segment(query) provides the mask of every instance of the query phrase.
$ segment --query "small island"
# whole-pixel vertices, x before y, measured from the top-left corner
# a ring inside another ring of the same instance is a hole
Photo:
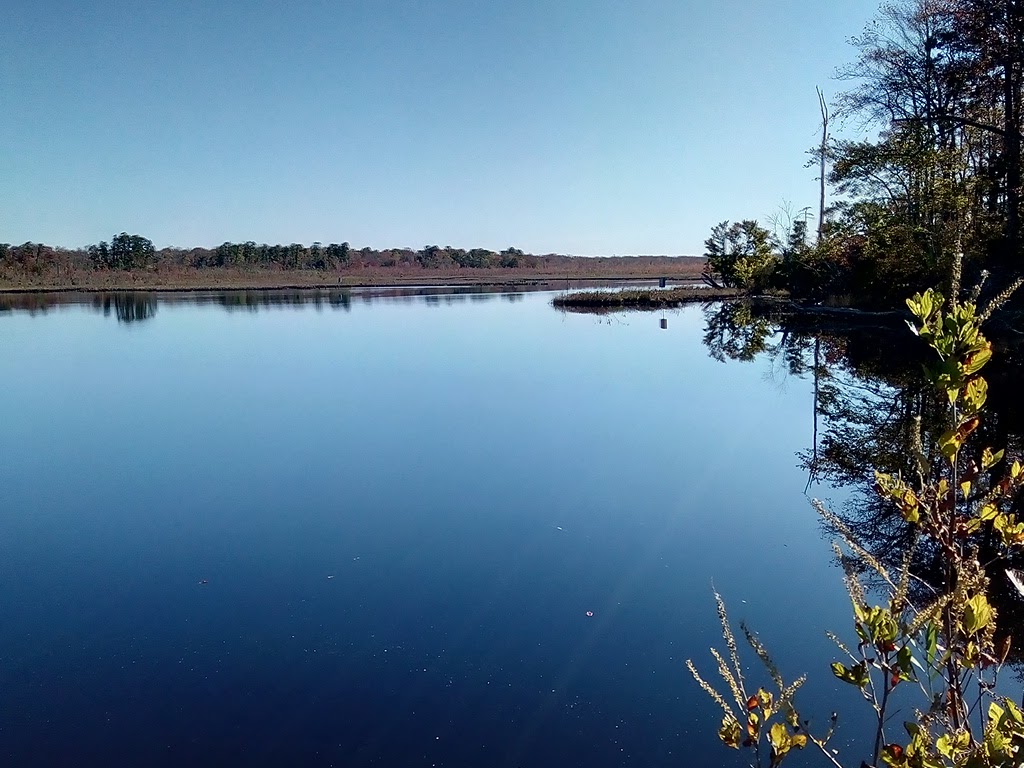
[[[600,312],[627,309],[649,310],[678,307],[686,304],[717,300],[735,299],[745,296],[744,292],[737,289],[707,287],[692,282],[669,288],[632,288],[612,291],[608,290],[589,290],[572,292],[557,296],[551,301],[555,307],[567,310],[589,312]]]

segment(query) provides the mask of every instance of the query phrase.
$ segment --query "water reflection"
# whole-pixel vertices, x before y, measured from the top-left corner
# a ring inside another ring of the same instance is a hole
[[[119,323],[131,323],[150,319],[156,315],[158,302],[156,294],[131,292],[129,293],[101,294],[93,296],[92,305],[97,311],[101,311],[104,316],[110,316],[113,311]]]
[[[681,661],[715,641],[709,577],[732,595],[748,578],[738,572],[799,504],[800,475],[786,457],[801,446],[801,430],[788,428],[803,397],[777,398],[743,365],[722,366],[704,356],[694,310],[662,332],[651,314],[606,326],[553,311],[548,296],[501,288],[475,304],[466,292],[370,290],[182,295],[157,294],[159,313],[148,323],[117,326],[114,300],[107,318],[89,296],[72,311],[0,319],[0,340],[9,374],[0,441],[0,507],[6,512],[0,566],[4,610],[0,639],[0,751],[11,765],[112,765],[126,752],[151,766],[230,764],[241,742],[251,763],[267,765],[415,765],[492,765],[548,766],[630,764],[649,766],[715,765],[723,754],[708,720],[711,704],[694,691]],[[797,549],[824,553],[813,530],[797,519],[789,546],[774,559],[791,583],[811,583],[825,560],[788,556]],[[779,640],[780,664],[799,671],[803,622],[819,620],[824,598],[792,596],[803,609]],[[101,450],[96,434],[137,435],[141,424],[147,435],[145,450]],[[781,442],[770,428],[742,446],[736,438],[759,410],[786,433]],[[751,485],[732,483],[735,460],[743,464]],[[743,489],[762,487],[755,515]],[[765,451],[784,457],[781,463],[757,463]],[[744,392],[744,407],[730,408],[731,392]],[[145,386],[121,371],[145,372]]]
[[[812,443],[798,458],[808,475],[808,487],[819,482],[846,487],[853,491],[844,508],[833,510],[872,555],[888,567],[899,570],[914,533],[892,502],[874,491],[875,471],[913,477],[916,471],[914,440],[915,423],[919,418],[923,435],[935,434],[946,410],[924,378],[924,364],[930,357],[927,347],[899,321],[869,326],[830,319],[781,315],[747,303],[735,302],[704,307],[704,344],[714,359],[741,361],[770,358],[773,372],[813,379],[813,403],[809,404],[809,417],[813,423]],[[988,417],[979,431],[981,444],[1008,447],[1008,453],[1020,455],[1024,434],[1019,394],[1024,372],[1024,344],[992,334],[998,350],[986,374],[989,380]],[[990,597],[999,611],[1001,632],[1019,636],[1024,635],[1024,602],[1001,572],[1005,566],[1024,567],[1024,556],[1018,552],[1009,563],[1001,559],[992,571]],[[911,566],[917,598],[926,603],[944,589],[944,570],[937,567],[943,559],[935,549],[918,546]],[[990,562],[998,549],[993,532],[987,530],[976,537],[980,562]],[[1009,656],[1019,675],[1024,671],[1024,644],[1018,644]],[[935,446],[926,444],[927,466],[939,466]],[[1023,498],[1017,497],[1013,511],[1020,516]]]
[[[0,312],[23,312],[31,315],[40,314],[70,306],[88,306],[106,316],[113,316],[121,323],[135,323],[153,318],[160,305],[218,306],[227,311],[257,312],[262,310],[308,308],[321,312],[325,309],[351,311],[353,304],[371,305],[379,302],[408,304],[421,303],[431,306],[452,305],[468,301],[477,303],[501,300],[511,303],[520,302],[527,292],[552,290],[552,283],[539,281],[516,286],[483,284],[447,286],[395,286],[327,289],[258,289],[203,291],[156,291],[88,292],[72,291],[50,292],[0,293]],[[595,286],[594,281],[573,281],[568,284],[560,283],[558,288],[575,289]]]

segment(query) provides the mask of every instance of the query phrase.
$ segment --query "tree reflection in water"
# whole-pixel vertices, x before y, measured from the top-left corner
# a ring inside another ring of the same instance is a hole
[[[865,549],[885,565],[898,571],[915,534],[893,503],[875,492],[875,471],[912,477],[915,471],[914,424],[920,418],[927,466],[938,467],[939,450],[927,440],[941,422],[944,409],[925,379],[923,366],[930,356],[926,346],[900,322],[866,325],[776,312],[745,302],[729,302],[705,306],[704,342],[712,358],[722,361],[771,360],[775,371],[813,380],[813,405],[808,416],[813,423],[811,444],[797,459],[809,475],[808,486],[820,482],[850,489],[849,499],[841,509],[833,510]],[[978,443],[1007,447],[1007,454],[1020,456],[1024,445],[1024,423],[1019,394],[1024,378],[1024,345],[995,329],[988,334],[997,348],[989,369],[989,397]],[[989,597],[999,610],[1001,632],[1024,639],[1024,601],[1002,572],[1007,565],[1024,569],[1024,554],[1016,554],[993,567]],[[913,597],[930,602],[926,597],[946,589],[938,551],[917,545],[911,565]],[[990,562],[1000,547],[990,529],[975,536],[981,563]],[[1013,645],[1008,659],[1018,676],[1024,679],[1024,640]],[[1013,510],[1020,517],[1023,498],[1016,498]]]
[[[158,301],[156,294],[151,292],[121,292],[109,294],[96,294],[91,305],[106,316],[110,316],[113,311],[119,323],[133,323],[149,319],[155,316],[157,311]]]
[[[354,300],[369,305],[378,302],[424,302],[431,305],[446,305],[465,301],[484,302],[496,300],[500,297],[509,302],[519,301],[528,290],[543,290],[545,286],[525,287],[511,292],[507,287],[480,284],[459,286],[388,286],[368,288],[307,289],[270,289],[191,291],[47,292],[0,294],[0,312],[26,312],[30,314],[44,314],[52,309],[69,306],[88,306],[106,316],[115,316],[119,323],[135,323],[153,318],[159,305],[216,305],[227,311],[255,312],[280,308],[292,309],[308,307],[320,312],[325,309],[350,311]]]

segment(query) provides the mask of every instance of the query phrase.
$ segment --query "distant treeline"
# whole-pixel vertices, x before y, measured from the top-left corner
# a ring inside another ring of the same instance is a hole
[[[251,241],[240,243],[226,242],[214,248],[155,248],[150,240],[142,236],[122,232],[111,239],[84,248],[68,249],[30,242],[20,245],[0,244],[0,269],[7,272],[41,275],[77,271],[141,271],[167,269],[202,269],[213,268],[341,271],[345,270],[398,268],[406,270],[521,269],[543,272],[560,272],[583,261],[594,267],[627,262],[631,270],[648,270],[671,262],[674,257],[656,256],[621,257],[575,257],[557,254],[534,255],[512,246],[498,252],[483,248],[464,249],[447,246],[428,245],[421,249],[399,248],[379,250],[367,247],[353,248],[346,242],[278,245],[261,244]]]

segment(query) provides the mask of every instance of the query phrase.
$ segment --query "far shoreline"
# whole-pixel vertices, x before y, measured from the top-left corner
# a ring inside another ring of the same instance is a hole
[[[514,289],[518,287],[541,288],[580,287],[587,284],[595,285],[658,281],[662,279],[673,284],[689,284],[699,282],[699,275],[690,270],[670,271],[656,273],[642,271],[607,274],[531,272],[510,275],[508,270],[495,271],[486,270],[470,275],[448,272],[342,274],[326,280],[322,273],[304,272],[259,273],[245,272],[213,273],[207,270],[198,270],[190,274],[173,273],[166,275],[127,273],[109,273],[80,274],[69,280],[56,279],[49,282],[14,281],[0,284],[0,295],[59,293],[155,292],[178,293],[213,291],[306,290],[339,290],[373,288],[415,288],[489,286]]]

